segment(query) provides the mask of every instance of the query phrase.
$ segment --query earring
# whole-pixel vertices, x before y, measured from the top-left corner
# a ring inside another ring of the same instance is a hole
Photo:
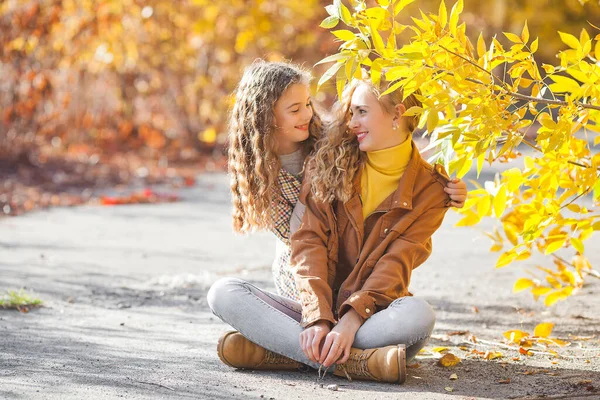
[[[393,123],[392,129],[395,130],[399,129],[398,128],[398,124],[395,120]]]

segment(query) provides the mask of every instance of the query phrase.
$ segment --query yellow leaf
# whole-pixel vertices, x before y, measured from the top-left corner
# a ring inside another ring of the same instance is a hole
[[[540,323],[535,327],[534,332],[534,336],[536,336],[546,338],[550,335],[555,324],[551,323]]]
[[[520,292],[529,288],[535,286],[535,282],[533,280],[525,278],[519,278],[515,283],[513,287],[513,293],[515,293]]]
[[[598,59],[600,58],[600,40],[596,40],[595,51],[594,50],[595,56],[595,58]]]
[[[570,34],[558,31],[560,37],[563,42],[564,43],[573,49],[577,49],[580,48],[580,44],[577,38],[574,36]]]
[[[451,392],[453,391],[453,387],[450,387],[448,386],[444,388],[446,391]]]
[[[452,35],[456,36],[457,32],[457,28],[459,17],[463,10],[463,0],[458,0],[453,7],[451,11],[449,28]]]
[[[547,287],[537,287],[533,289],[532,289],[531,293],[536,297],[543,296],[552,291],[552,289]]]
[[[562,300],[563,300],[568,297],[571,293],[573,289],[572,287],[566,287],[564,288],[556,291],[547,295],[545,299],[545,305],[549,307],[556,303],[557,301]]]
[[[481,32],[480,34],[477,41],[477,49],[478,55],[479,57],[483,57],[485,55],[486,51],[486,46],[485,41]]]
[[[497,262],[495,267],[498,268],[504,267],[514,261],[517,256],[517,254],[514,250],[510,250],[510,251],[503,253],[499,258]]]
[[[458,376],[455,374],[451,374],[449,378],[451,380],[458,380]]]
[[[566,241],[566,236],[562,238],[557,240],[551,241],[553,242],[548,243],[544,253],[547,255],[551,254],[563,247]]]
[[[492,360],[503,357],[503,354],[500,352],[489,351],[484,355],[484,359],[488,360]]]
[[[494,215],[499,219],[503,214],[506,207],[507,193],[507,189],[505,185],[502,185],[499,189],[493,201]]]
[[[337,31],[332,31],[332,35],[333,34],[339,39],[345,41],[349,41],[354,40],[356,36],[355,35],[352,31],[348,30],[335,30]]]
[[[491,247],[489,251],[492,252],[497,252],[503,249],[504,246],[501,244],[496,243]]]
[[[521,39],[523,43],[527,43],[529,40],[529,32],[527,22],[526,20],[521,34]]]
[[[376,23],[372,20],[371,19],[370,28],[370,32],[372,41],[375,48],[378,53],[383,56],[385,52],[385,46],[381,37],[377,29]]]
[[[538,50],[538,38],[536,38],[532,43],[530,47],[531,52],[534,53]]]
[[[570,241],[574,248],[581,254],[583,254],[585,249],[584,250],[584,245],[582,241],[579,239],[575,238],[571,238]]]
[[[555,83],[549,85],[549,89],[554,92],[573,92],[579,90],[580,86],[578,82],[570,78],[564,76],[556,75],[548,75]]]
[[[446,353],[443,357],[439,359],[438,364],[444,367],[452,367],[460,363],[460,359],[451,353]]]
[[[455,225],[456,227],[467,226],[472,226],[478,223],[481,219],[475,212],[469,210],[467,216],[462,219]]]
[[[546,72],[548,74],[554,73],[555,69],[555,67],[551,65],[547,64],[542,64],[542,67]]]
[[[450,349],[447,347],[436,347],[431,350],[433,352],[442,353],[447,351]]]
[[[518,343],[524,338],[526,338],[530,336],[531,335],[527,332],[519,330],[511,330],[504,332],[503,336],[511,342]]]
[[[447,14],[446,6],[444,0],[442,0],[440,4],[438,17],[438,21],[440,24],[442,29],[446,27],[448,17]]]
[[[503,33],[511,42],[519,44],[522,43],[522,42],[521,38],[517,35],[509,32],[503,32]]]

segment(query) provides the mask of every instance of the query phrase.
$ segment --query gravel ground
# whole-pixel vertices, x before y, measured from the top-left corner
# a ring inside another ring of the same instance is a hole
[[[428,300],[437,311],[437,326],[426,352],[410,367],[407,381],[403,386],[349,381],[328,375],[318,382],[316,373],[292,373],[235,371],[221,364],[214,349],[218,338],[228,327],[209,312],[205,298],[209,285],[220,276],[238,276],[271,290],[270,265],[274,252],[274,241],[265,233],[244,237],[231,233],[227,178],[222,174],[200,175],[196,187],[179,191],[184,201],[175,203],[111,207],[89,206],[53,209],[0,220],[0,290],[25,287],[43,300],[46,306],[26,313],[0,309],[0,399],[51,399],[174,398],[220,399],[239,398],[268,399],[399,399],[557,399],[600,398],[600,280],[592,278],[577,295],[549,309],[531,299],[528,293],[511,294],[514,279],[524,276],[524,267],[547,264],[549,260],[538,257],[495,271],[495,254],[488,253],[489,241],[479,230],[492,228],[488,221],[475,228],[453,228],[460,217],[451,211],[434,238],[434,253],[426,263],[415,271],[410,291]],[[531,332],[538,322],[556,323],[552,336],[571,341],[571,345],[557,350],[560,357],[540,354],[529,357],[519,354],[516,348],[505,348],[502,333],[512,328]],[[447,347],[463,361],[451,369],[437,366],[435,347]],[[588,249],[599,248],[600,238],[596,237],[585,243]],[[593,265],[600,265],[600,253],[588,250]],[[486,351],[501,353],[501,357],[491,360],[482,359]],[[483,353],[475,358],[473,350]]]

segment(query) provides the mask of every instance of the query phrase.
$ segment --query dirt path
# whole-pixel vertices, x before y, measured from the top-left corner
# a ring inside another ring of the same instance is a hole
[[[253,280],[263,287],[270,288],[270,265],[274,251],[272,239],[266,233],[244,238],[231,234],[226,177],[221,174],[201,176],[196,188],[183,190],[183,202],[148,206],[86,207],[52,210],[0,221],[0,290],[25,286],[44,300],[46,307],[26,313],[0,310],[0,399],[158,398],[351,399],[474,399],[555,399],[600,398],[600,354],[600,280],[592,280],[577,296],[550,309],[532,301],[528,294],[515,295],[510,292],[516,277],[524,276],[520,266],[494,270],[495,258],[488,253],[489,241],[475,229],[452,227],[459,217],[451,212],[434,239],[434,255],[413,274],[412,292],[426,298],[436,308],[438,321],[428,349],[443,346],[463,358],[473,350],[501,352],[502,357],[488,362],[480,358],[466,359],[451,369],[436,366],[436,360],[425,354],[418,359],[404,386],[351,382],[329,376],[317,383],[315,373],[272,373],[231,370],[220,363],[214,350],[217,339],[227,327],[208,311],[205,296],[208,286],[220,276],[231,275]],[[502,333],[513,328],[531,332],[538,322],[556,322],[553,336],[568,339],[570,334],[594,339],[572,340],[573,344],[560,350],[561,358],[543,355],[528,357],[501,346]],[[600,237],[585,243],[588,249],[600,248]],[[526,261],[524,267],[548,262],[540,258]],[[600,252],[592,256],[592,262],[600,266]],[[468,334],[474,335],[479,342],[475,347]],[[328,390],[327,385],[337,384],[338,391]],[[469,331],[463,335],[449,335],[458,331]],[[459,380],[448,379],[454,372]]]

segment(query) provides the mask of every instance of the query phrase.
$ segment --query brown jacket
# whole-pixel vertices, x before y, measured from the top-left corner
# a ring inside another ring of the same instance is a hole
[[[354,196],[345,203],[338,201],[327,203],[315,201],[306,178],[299,199],[307,206],[301,227],[292,237],[292,247],[291,262],[302,305],[302,326],[307,327],[322,319],[334,323],[352,307],[364,320],[385,308],[395,299],[409,295],[408,288],[412,271],[426,260],[431,252],[431,237],[441,224],[450,202],[448,195],[443,191],[448,179],[441,166],[433,167],[422,159],[414,142],[410,162],[400,181],[397,189],[387,198],[364,221],[360,193],[360,171],[354,182]]]

